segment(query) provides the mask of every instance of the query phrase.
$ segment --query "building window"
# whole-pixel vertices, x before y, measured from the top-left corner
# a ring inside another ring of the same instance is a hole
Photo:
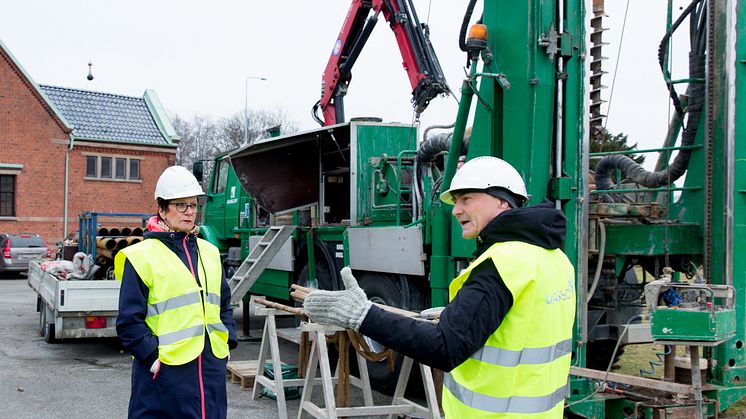
[[[0,216],[15,216],[15,191],[16,175],[0,175]]]
[[[93,155],[88,155],[86,158],[86,179],[103,180],[132,181],[140,181],[140,165],[141,159],[121,157]]]
[[[100,176],[101,178],[108,179],[112,178],[112,158],[110,157],[100,157],[101,167]]]
[[[130,159],[129,162],[129,179],[132,180],[140,180],[140,160],[134,159]]]
[[[97,177],[98,171],[98,157],[96,156],[86,156],[86,176],[89,177]]]
[[[122,180],[126,179],[126,159],[124,158],[116,158],[115,161],[115,178],[118,179]]]

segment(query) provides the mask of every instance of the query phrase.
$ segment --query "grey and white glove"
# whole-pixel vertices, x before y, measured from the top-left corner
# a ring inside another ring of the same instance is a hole
[[[153,363],[150,368],[150,372],[152,373],[152,380],[156,379],[159,373],[161,365],[160,361],[157,358]]]
[[[306,313],[311,319],[319,323],[334,325],[358,331],[372,304],[368,299],[364,291],[360,288],[349,267],[345,267],[340,271],[346,289],[341,291],[313,291],[306,296],[303,306]]]

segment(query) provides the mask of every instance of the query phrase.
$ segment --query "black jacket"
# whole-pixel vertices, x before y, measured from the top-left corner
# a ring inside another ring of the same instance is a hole
[[[473,270],[455,298],[443,311],[437,324],[423,322],[393,314],[372,305],[361,326],[360,333],[421,363],[449,372],[462,363],[481,347],[498,327],[512,306],[513,298],[491,261],[485,261]],[[549,249],[563,248],[565,229],[565,215],[548,203],[534,206],[509,210],[495,217],[480,233],[477,239],[477,256],[496,242],[521,241]]]

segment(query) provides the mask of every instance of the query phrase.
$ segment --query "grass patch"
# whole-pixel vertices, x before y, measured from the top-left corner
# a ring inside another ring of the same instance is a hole
[[[611,372],[635,376],[640,376],[640,370],[643,369],[649,372],[655,370],[653,375],[643,374],[642,377],[651,378],[663,379],[663,365],[657,365],[653,368],[650,364],[651,361],[658,362],[658,358],[656,354],[660,353],[662,358],[664,351],[663,345],[649,344],[640,344],[638,345],[629,345],[625,346],[625,352],[620,359],[618,363],[619,368]],[[746,418],[746,400],[740,400],[721,413],[719,417],[724,418]],[[684,348],[678,347],[676,352],[680,355],[684,355]]]
[[[619,368],[613,372],[635,376],[641,376],[647,378],[663,378],[663,372],[662,359],[664,351],[663,345],[647,344],[641,344],[637,345],[629,345],[625,346],[625,351],[618,363]],[[640,374],[640,369],[653,374]],[[658,363],[661,365],[651,366],[650,362]],[[661,362],[656,355],[656,354],[661,354]]]

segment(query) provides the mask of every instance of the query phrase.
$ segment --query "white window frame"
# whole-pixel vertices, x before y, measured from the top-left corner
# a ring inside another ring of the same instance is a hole
[[[141,183],[143,179],[130,179],[130,169],[132,160],[139,160],[139,174],[141,177],[143,157],[141,156],[131,156],[110,154],[82,153],[85,160],[86,169],[85,170],[86,175],[84,177],[85,180],[102,181],[121,182]],[[102,164],[101,163],[102,158],[111,158],[111,177],[101,177]],[[116,179],[116,163],[117,159],[125,159],[125,179]],[[96,157],[96,176],[87,176],[87,169],[88,157]]]

